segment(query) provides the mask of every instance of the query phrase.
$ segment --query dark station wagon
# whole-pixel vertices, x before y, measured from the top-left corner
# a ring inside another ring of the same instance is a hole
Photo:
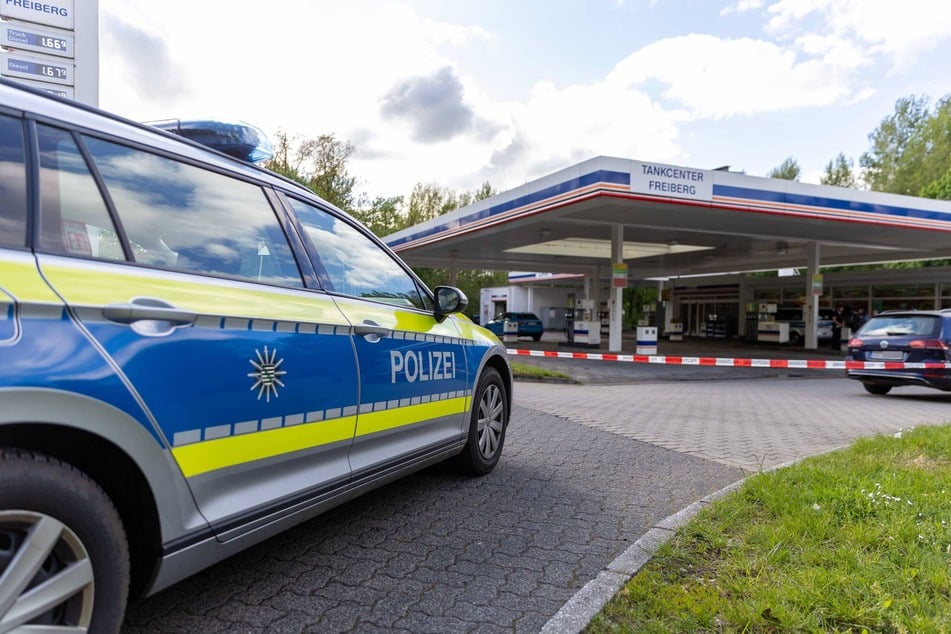
[[[889,311],[872,317],[861,327],[848,344],[847,362],[874,362],[876,367],[866,368],[847,368],[847,377],[860,381],[870,394],[885,395],[894,387],[914,385],[944,390],[951,390],[951,368],[945,366],[951,362],[951,308],[938,311]],[[923,364],[919,367],[888,367],[899,364]]]

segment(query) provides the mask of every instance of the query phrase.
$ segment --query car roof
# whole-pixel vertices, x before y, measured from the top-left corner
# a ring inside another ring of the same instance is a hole
[[[252,163],[245,162],[186,138],[144,123],[137,122],[83,103],[57,96],[18,82],[0,78],[0,112],[14,110],[19,115],[28,114],[36,116],[41,121],[55,125],[59,123],[88,132],[93,135],[110,137],[167,152],[257,180],[313,199],[318,198],[312,191],[291,180]]]
[[[883,311],[871,317],[894,316],[928,316],[951,317],[951,309],[929,310],[908,310],[896,309]]]

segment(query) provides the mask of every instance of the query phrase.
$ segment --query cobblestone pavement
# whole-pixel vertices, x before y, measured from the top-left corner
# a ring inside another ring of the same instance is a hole
[[[513,414],[503,458],[494,472],[483,478],[462,478],[446,467],[432,468],[371,493],[240,554],[129,609],[124,632],[538,632],[571,596],[658,521],[743,476],[739,469],[623,437],[518,405]]]
[[[861,436],[894,432],[917,425],[951,423],[951,394],[923,388],[899,388],[886,398],[868,395],[858,382],[838,376],[792,380],[727,380],[650,382],[619,385],[562,385],[556,390],[542,383],[525,383],[518,385],[519,404],[629,438],[754,472],[845,446]],[[736,368],[734,374],[741,377],[746,369]]]

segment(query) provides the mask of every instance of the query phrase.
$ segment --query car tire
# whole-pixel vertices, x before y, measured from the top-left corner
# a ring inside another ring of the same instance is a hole
[[[868,393],[876,395],[886,395],[891,390],[891,386],[871,383],[863,383],[863,387]]]
[[[100,487],[82,472],[52,457],[25,451],[0,449],[0,576],[13,591],[10,605],[0,604],[0,620],[6,626],[31,624],[67,627],[93,632],[116,632],[121,627],[128,595],[130,573],[127,541],[121,520],[110,499]],[[48,582],[49,601],[45,603],[27,595]]]
[[[503,448],[509,413],[505,384],[496,369],[489,367],[483,371],[475,391],[466,444],[462,452],[457,458],[457,464],[463,472],[472,475],[485,475],[492,471],[498,462]]]
[[[532,339],[536,342],[540,341],[542,335],[540,334],[536,334],[538,335],[532,335]]]
[[[798,332],[790,332],[789,340],[790,346],[799,346],[803,345],[803,336]]]

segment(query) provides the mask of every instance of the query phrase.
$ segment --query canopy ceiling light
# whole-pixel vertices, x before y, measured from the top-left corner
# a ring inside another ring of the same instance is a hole
[[[611,259],[611,240],[569,238],[568,239],[554,240],[507,249],[504,252],[513,253],[593,258],[607,260]],[[624,242],[622,259],[627,260],[653,256],[684,253],[714,249],[712,247],[680,244],[658,243]]]

